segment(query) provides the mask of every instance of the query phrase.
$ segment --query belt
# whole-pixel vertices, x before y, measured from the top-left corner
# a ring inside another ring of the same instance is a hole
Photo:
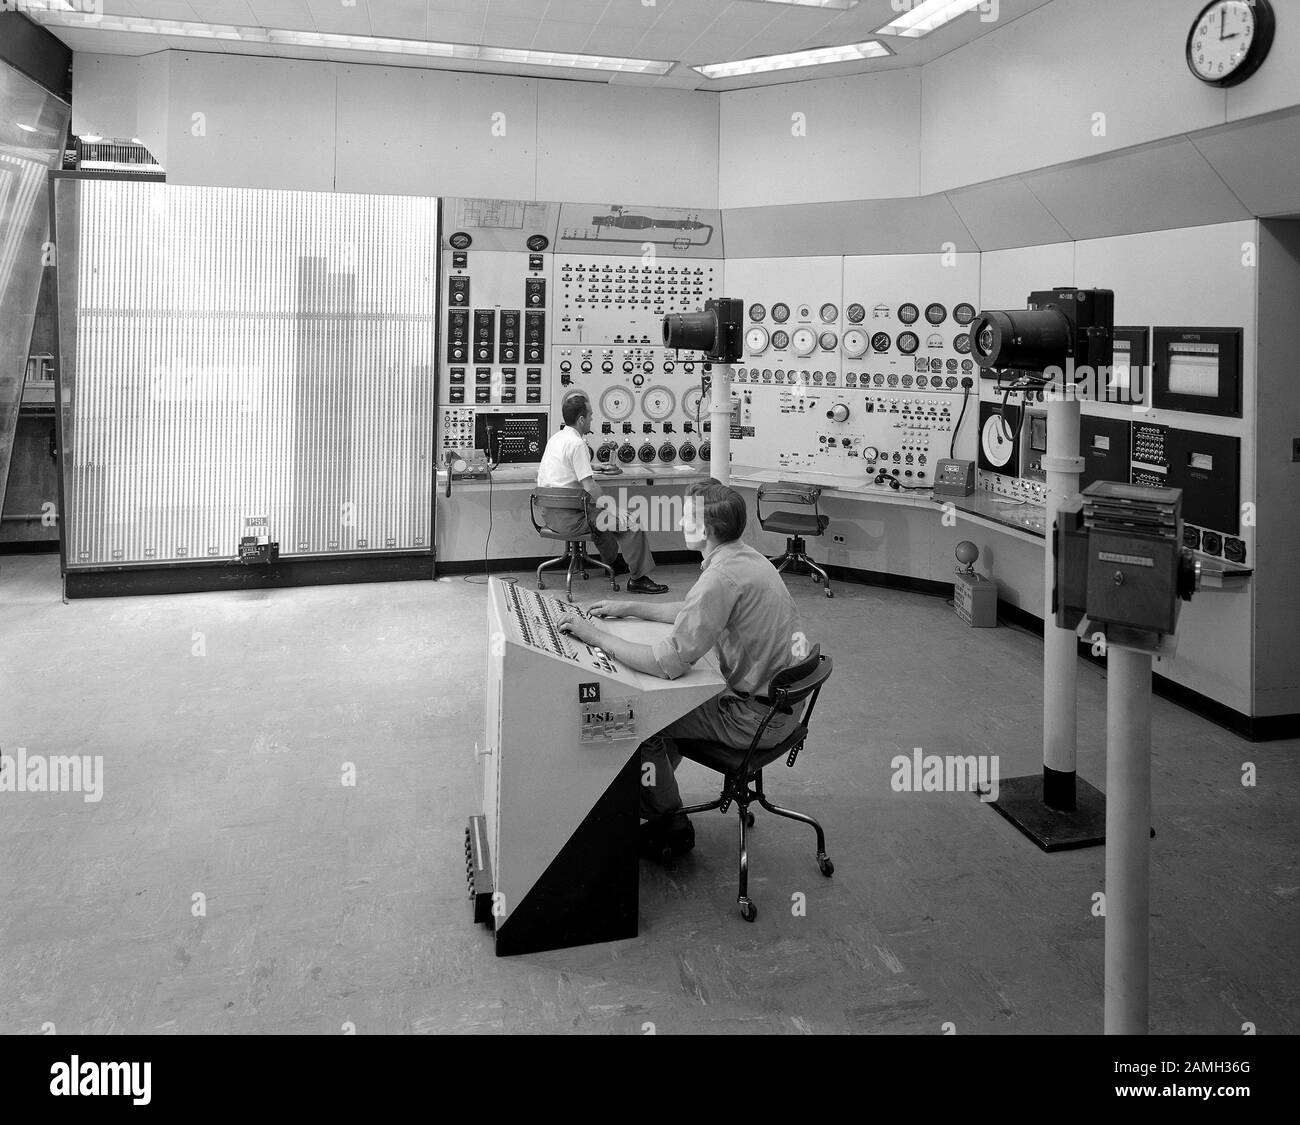
[[[765,707],[770,708],[774,706],[773,701],[766,696],[752,695],[747,696],[736,693],[743,699],[748,702],[753,702]],[[789,715],[794,713],[789,706],[783,706],[778,709],[780,713]]]

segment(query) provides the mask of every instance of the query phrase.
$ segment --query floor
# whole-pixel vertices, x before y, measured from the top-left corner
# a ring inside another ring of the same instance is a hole
[[[735,911],[735,815],[698,817],[698,848],[672,873],[644,864],[637,940],[498,960],[487,932],[468,919],[461,834],[475,801],[474,746],[483,722],[485,587],[461,580],[61,603],[55,557],[0,558],[0,751],[103,756],[103,800],[73,794],[0,793],[0,1032],[339,1032],[748,1032],[1077,1033],[1101,1030],[1103,923],[1092,911],[1104,875],[1101,849],[1044,855],[970,793],[895,792],[895,754],[998,754],[1001,778],[1039,772],[1041,641],[1016,629],[968,630],[941,598],[841,583],[832,602],[804,579],[790,579],[808,635],[837,661],[797,768],[768,771],[771,797],[822,819],[837,872],[830,881],[818,874],[810,829],[760,812],[751,839],[751,889],[760,917],[750,926]],[[1300,869],[1300,742],[1251,744],[1168,703],[1154,701],[1151,1027],[1162,1033],[1300,1032]],[[1081,664],[1079,775],[1104,788],[1104,672]],[[680,773],[688,800],[712,795],[712,775],[687,762]],[[681,566],[658,572],[680,595],[698,572]],[[1244,763],[1255,763],[1258,785],[1242,787]]]

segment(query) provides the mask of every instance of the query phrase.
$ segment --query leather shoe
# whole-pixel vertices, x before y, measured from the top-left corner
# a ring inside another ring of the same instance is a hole
[[[648,594],[652,595],[666,593],[669,589],[668,585],[658,584],[648,577],[644,576],[639,578],[633,578],[626,583],[626,591],[632,593]]]

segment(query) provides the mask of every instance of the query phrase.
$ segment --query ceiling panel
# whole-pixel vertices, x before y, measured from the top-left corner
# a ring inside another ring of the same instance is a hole
[[[370,17],[370,8],[364,3],[344,4],[336,0],[309,0],[309,8],[313,25],[318,32],[357,35],[373,35]],[[378,8],[384,5],[371,5]]]
[[[384,3],[370,4],[370,22],[373,34],[385,37],[424,39],[426,35],[427,21],[427,8],[425,0],[384,0]]]
[[[1232,190],[1254,214],[1264,216],[1290,213],[1300,206],[1300,112],[1293,110],[1246,124],[1234,124],[1195,135],[1190,139]]]

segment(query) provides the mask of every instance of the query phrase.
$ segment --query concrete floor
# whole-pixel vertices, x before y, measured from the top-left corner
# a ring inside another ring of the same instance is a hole
[[[809,635],[837,660],[798,767],[769,770],[769,794],[824,821],[837,874],[827,881],[817,872],[809,829],[759,813],[751,844],[751,891],[761,915],[749,926],[735,912],[735,815],[697,818],[698,848],[671,874],[643,864],[639,939],[498,960],[487,933],[467,918],[461,832],[474,803],[474,742],[482,736],[485,588],[461,580],[60,603],[56,558],[0,559],[0,750],[104,756],[105,796],[0,793],[0,1032],[272,1032],[546,1032],[846,1032],[1075,1033],[1101,1030],[1103,923],[1091,914],[1104,869],[1101,849],[1045,856],[971,794],[894,793],[890,760],[898,753],[998,753],[1002,777],[1039,772],[1041,641],[1017,630],[970,631],[939,598],[839,583],[834,602],[804,579],[790,579]],[[1174,1033],[1299,1032],[1300,742],[1252,745],[1159,699],[1155,703],[1151,1028]],[[1084,664],[1080,676],[1080,775],[1104,788],[1104,674]],[[687,799],[713,795],[712,775],[686,762],[681,774]],[[697,572],[683,566],[659,571],[680,596]],[[1256,763],[1258,786],[1241,786],[1244,762]],[[355,788],[340,784],[347,762],[357,769]]]

